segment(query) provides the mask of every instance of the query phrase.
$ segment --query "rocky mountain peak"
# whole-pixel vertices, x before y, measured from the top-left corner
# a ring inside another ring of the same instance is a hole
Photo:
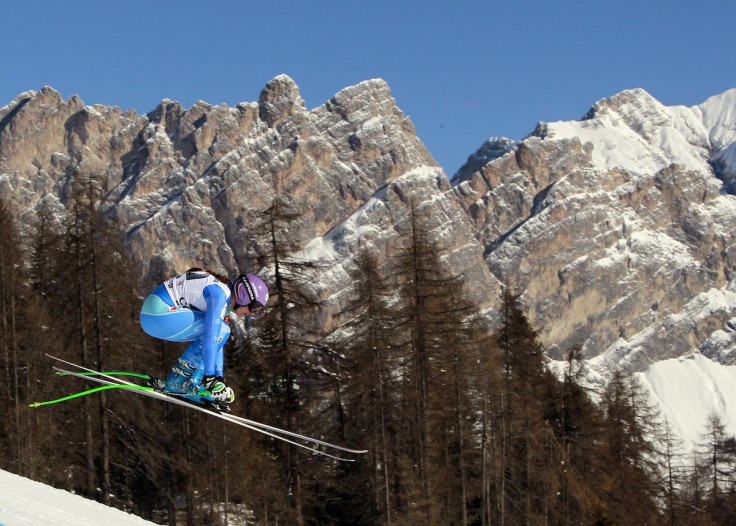
[[[282,74],[269,81],[261,92],[259,99],[259,103],[260,107],[259,112],[260,118],[270,127],[276,127],[288,117],[298,112],[306,112],[306,106],[300,94],[298,86],[288,75]]]
[[[581,120],[587,120],[595,118],[600,118],[610,114],[619,114],[624,115],[633,114],[637,114],[641,115],[647,113],[652,114],[664,107],[661,103],[645,90],[640,88],[636,88],[623,91],[609,98],[606,98],[596,102]]]
[[[491,137],[482,144],[479,149],[469,157],[464,165],[453,175],[452,180],[453,184],[457,184],[468,179],[474,173],[487,164],[512,150],[518,142],[504,137]]]

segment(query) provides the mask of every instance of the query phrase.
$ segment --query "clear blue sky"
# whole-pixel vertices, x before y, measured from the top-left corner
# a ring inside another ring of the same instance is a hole
[[[693,105],[736,86],[736,0],[536,1],[389,0],[336,1],[126,0],[21,1],[0,0],[0,107],[24,91],[50,85],[65,98],[77,93],[85,103],[111,105],[146,113],[167,97],[189,107],[199,99],[213,104],[257,101],[261,89],[273,77],[284,72],[295,80],[310,110],[324,103],[341,89],[370,78],[385,78],[399,107],[409,116],[429,150],[450,176],[490,135],[520,139],[532,131],[538,121],[577,120],[598,100],[630,88],[642,87],[666,105]]]

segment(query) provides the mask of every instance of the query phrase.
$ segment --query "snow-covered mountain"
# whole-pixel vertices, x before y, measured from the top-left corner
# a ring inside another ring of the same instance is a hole
[[[725,163],[719,174],[733,175],[736,166],[732,163],[731,154],[736,135],[736,88],[712,97],[702,104],[690,108],[682,106],[666,107],[641,88],[622,92],[611,98],[596,103],[581,121],[549,123],[545,128],[548,138],[577,138],[583,143],[591,143],[594,147],[592,157],[594,165],[601,170],[621,169],[636,174],[652,174],[672,164],[679,164],[690,170],[708,172],[713,163]]]
[[[98,526],[102,524],[109,526],[142,526],[155,524],[139,517],[62,490],[0,470],[0,524],[4,526]]]
[[[691,447],[696,442],[709,413],[719,414],[730,432],[736,433],[736,410],[725,395],[732,390],[736,345],[736,214],[734,146],[736,142],[736,89],[711,98],[696,107],[666,107],[642,89],[627,91],[595,104],[581,121],[540,123],[532,135],[472,173],[464,167],[456,176],[458,191],[476,200],[467,202],[487,247],[486,261],[499,279],[522,293],[528,315],[540,331],[553,359],[563,359],[570,347],[582,347],[592,383],[615,367],[638,373],[653,394],[655,402]]]
[[[666,369],[682,379],[681,393],[701,385],[704,378],[724,394],[736,355],[736,88],[693,107],[666,107],[642,89],[625,91],[595,104],[579,122],[539,123],[532,134],[519,142],[495,137],[484,144],[450,180],[416,135],[413,126],[396,105],[385,82],[375,79],[344,89],[320,107],[307,109],[293,80],[284,74],[267,83],[258,102],[215,106],[200,101],[188,110],[167,99],[146,116],[102,106],[87,106],[76,96],[64,101],[51,87],[22,94],[0,111],[0,189],[24,222],[30,225],[39,206],[61,209],[70,175],[102,175],[108,212],[126,229],[128,249],[146,285],[157,275],[199,264],[233,273],[263,249],[249,234],[249,227],[278,196],[290,195],[303,212],[295,226],[282,234],[302,246],[304,257],[319,258],[326,267],[310,293],[323,307],[303,323],[316,333],[329,330],[350,296],[352,259],[365,248],[385,258],[396,250],[397,226],[407,221],[412,205],[429,212],[431,233],[446,249],[445,265],[466,278],[466,293],[495,323],[504,286],[521,295],[522,306],[553,361],[564,359],[571,348],[581,347],[593,382],[615,367],[644,376],[668,414],[692,414],[684,396],[672,398],[657,372]],[[713,409],[736,426],[736,415],[714,395],[712,403],[702,404],[706,391],[698,390],[697,413]]]

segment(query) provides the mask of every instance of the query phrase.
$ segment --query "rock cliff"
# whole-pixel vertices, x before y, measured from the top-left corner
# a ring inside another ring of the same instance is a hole
[[[610,364],[641,372],[654,362],[698,350],[727,364],[736,359],[736,89],[693,107],[665,107],[643,90],[626,91],[595,104],[580,122],[540,123],[531,135],[519,142],[498,138],[487,141],[450,180],[425,148],[382,80],[369,80],[341,91],[320,107],[308,110],[293,79],[281,74],[266,85],[257,102],[214,106],[200,101],[188,109],[167,99],[145,116],[111,107],[85,105],[76,95],[64,101],[51,87],[24,93],[0,110],[0,190],[24,224],[32,224],[38,203],[63,203],[70,176],[94,174],[103,178],[106,211],[124,227],[127,246],[145,285],[157,275],[197,264],[229,272],[244,268],[250,256],[262,250],[249,236],[249,228],[279,196],[289,196],[301,212],[297,226],[283,233],[326,266],[312,292],[324,306],[314,325],[329,328],[331,315],[340,309],[352,282],[348,273],[354,255],[367,245],[387,255],[397,235],[395,225],[405,219],[412,204],[430,210],[432,232],[449,250],[444,263],[472,283],[465,292],[493,318],[504,285],[520,294],[526,314],[538,331],[551,359],[563,359],[572,347],[580,347],[590,364],[601,370]]]
[[[461,169],[455,177],[457,194],[470,214],[485,252],[486,262],[500,281],[522,294],[525,309],[553,358],[563,359],[571,348],[578,345],[591,363],[606,363],[640,372],[656,361],[679,356],[699,347],[712,356],[732,357],[736,308],[736,198],[733,191],[734,164],[730,156],[736,137],[736,90],[732,90],[692,108],[665,107],[643,90],[630,90],[597,103],[580,122],[540,123],[528,138],[509,149],[485,147],[467,163],[474,166],[485,151],[496,151],[483,166],[473,170]]]

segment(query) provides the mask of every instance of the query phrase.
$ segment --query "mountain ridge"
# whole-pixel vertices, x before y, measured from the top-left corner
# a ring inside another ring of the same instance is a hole
[[[201,100],[188,109],[167,99],[144,115],[114,107],[87,106],[75,95],[64,101],[52,88],[25,92],[0,110],[0,188],[25,226],[32,227],[36,208],[44,205],[61,212],[71,176],[101,175],[106,193],[103,209],[125,228],[126,245],[145,285],[160,274],[198,264],[233,274],[264,249],[253,242],[247,230],[280,194],[299,202],[302,213],[296,226],[285,234],[309,256],[324,260],[326,269],[310,293],[323,308],[306,324],[316,333],[331,330],[334,316],[346,306],[353,258],[366,248],[386,259],[394,248],[396,225],[407,220],[412,205],[428,212],[432,234],[450,253],[442,264],[466,278],[465,295],[486,313],[490,324],[496,323],[503,289],[518,293],[524,313],[538,332],[551,360],[562,360],[572,348],[580,348],[594,376],[613,365],[641,374],[654,364],[695,351],[727,365],[736,360],[736,197],[734,193],[736,146],[736,88],[714,96],[694,107],[664,106],[643,89],[627,90],[595,103],[580,121],[542,122],[523,140],[489,138],[450,180],[417,136],[413,125],[396,104],[385,81],[375,78],[344,89],[318,108],[307,109],[295,82],[285,74],[268,81],[257,102],[213,106]]]

